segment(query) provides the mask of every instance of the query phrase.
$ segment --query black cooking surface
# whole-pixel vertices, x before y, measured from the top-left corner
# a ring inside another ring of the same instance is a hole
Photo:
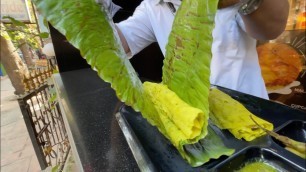
[[[158,171],[172,172],[201,171],[224,171],[224,166],[228,166],[233,161],[234,163],[236,157],[243,157],[243,154],[250,152],[255,152],[254,155],[261,157],[267,157],[272,159],[270,153],[274,156],[280,159],[280,164],[288,164],[284,168],[285,170],[294,171],[302,171],[306,169],[305,160],[293,154],[285,149],[268,136],[263,136],[252,141],[248,142],[234,138],[234,136],[226,130],[221,130],[211,124],[211,126],[221,137],[227,146],[236,150],[234,154],[230,157],[222,156],[218,159],[213,159],[201,166],[194,169],[183,160],[173,145],[158,131],[156,127],[151,126],[141,115],[140,113],[136,112],[130,107],[123,105],[120,110],[120,114],[125,118],[131,129],[135,134],[141,145],[152,162]],[[261,118],[271,122],[274,124],[275,131],[281,131],[282,127],[285,127],[287,123],[298,121],[305,121],[306,113],[277,103],[252,96],[224,88],[219,88],[239,101],[249,110],[254,114]],[[301,129],[300,125],[297,130]]]

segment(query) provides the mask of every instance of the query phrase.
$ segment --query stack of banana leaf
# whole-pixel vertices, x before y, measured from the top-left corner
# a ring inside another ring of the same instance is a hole
[[[142,83],[134,70],[122,48],[119,38],[109,13],[106,9],[102,8],[92,0],[33,0],[40,13],[58,30],[64,35],[70,43],[80,50],[81,54],[104,81],[109,82],[120,100],[133,107],[134,110],[140,111],[143,116],[152,125],[156,126],[163,135],[170,140],[180,153],[183,158],[193,167],[199,166],[213,158],[217,158],[223,155],[230,155],[235,151],[226,147],[222,140],[208,124],[209,114],[209,98],[210,86],[209,82],[212,38],[212,31],[214,24],[214,16],[216,12],[218,0],[184,0],[177,12],[169,38],[164,62],[162,83]],[[219,101],[219,107],[213,106],[215,109],[223,108]],[[226,126],[222,128],[228,129]]]

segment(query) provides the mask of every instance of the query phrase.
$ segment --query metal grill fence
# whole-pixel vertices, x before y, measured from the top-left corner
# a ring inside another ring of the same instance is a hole
[[[40,79],[34,77],[25,79],[26,82],[30,82],[32,86],[31,91],[27,90],[28,92],[18,98],[18,102],[28,131],[36,154],[41,168],[42,170],[49,166],[58,166],[60,171],[63,169],[66,160],[70,149],[70,146],[61,111],[60,110],[59,104],[57,101],[55,89],[53,84],[46,84],[47,77],[41,80],[41,75],[37,75]],[[36,81],[40,81],[38,85]]]

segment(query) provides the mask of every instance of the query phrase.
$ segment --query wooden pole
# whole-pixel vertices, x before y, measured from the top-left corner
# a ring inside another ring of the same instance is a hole
[[[32,7],[35,20],[37,26],[37,30],[39,34],[41,33],[39,27],[38,21],[36,13],[36,10],[34,5],[32,1],[30,1]],[[44,45],[43,41],[41,37],[39,37],[41,42],[42,48]]]

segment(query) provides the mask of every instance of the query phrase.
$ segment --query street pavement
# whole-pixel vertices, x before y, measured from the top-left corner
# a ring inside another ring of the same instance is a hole
[[[28,132],[26,128],[24,120],[17,101],[17,98],[14,94],[14,89],[9,78],[6,76],[1,78],[1,133],[1,172],[40,172],[40,167],[32,145]]]

